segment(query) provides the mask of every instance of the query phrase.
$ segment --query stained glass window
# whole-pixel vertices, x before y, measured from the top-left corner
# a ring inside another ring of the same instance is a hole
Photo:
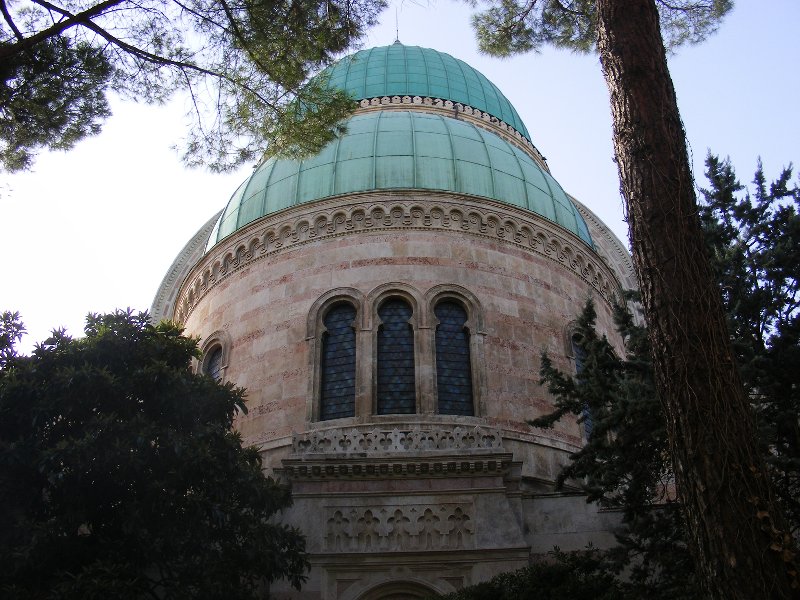
[[[222,378],[222,361],[223,355],[222,348],[216,345],[208,356],[205,363],[205,373],[216,381],[220,381]]]
[[[394,297],[384,302],[377,311],[381,322],[377,337],[377,414],[411,414],[416,412],[416,396],[414,354],[414,333],[410,322],[413,312],[409,303]]]
[[[462,305],[452,301],[443,301],[436,305],[434,312],[439,322],[435,335],[437,382],[438,410],[439,414],[474,415],[469,342],[469,334],[465,326],[467,315]]]
[[[586,359],[586,351],[580,343],[581,339],[580,334],[574,334],[571,339],[573,355],[575,359],[576,371],[576,375],[580,375],[583,371]],[[590,407],[585,403],[582,412],[584,431],[587,440],[590,436],[593,429],[593,419]]]
[[[320,419],[324,420],[354,416],[355,408],[356,339],[353,325],[356,315],[356,309],[348,303],[339,303],[330,308],[322,321],[326,329],[322,336],[321,369]]]

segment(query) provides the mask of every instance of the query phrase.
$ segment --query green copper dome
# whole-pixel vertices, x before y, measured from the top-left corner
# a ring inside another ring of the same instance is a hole
[[[289,207],[329,197],[374,190],[423,190],[444,191],[497,200],[532,211],[549,219],[577,235],[588,244],[592,243],[586,224],[559,184],[525,152],[494,133],[461,120],[423,112],[393,110],[363,113],[352,117],[347,124],[347,132],[324,148],[318,155],[302,161],[272,158],[261,165],[235,192],[209,239],[209,247],[252,221]]]
[[[357,100],[376,97],[405,95],[445,99],[464,104],[488,113],[510,125],[530,141],[530,135],[515,109],[499,89],[477,70],[448,54],[431,49],[404,45],[397,42],[393,45],[363,50],[342,59],[324,72],[329,78],[329,86],[347,91]]]

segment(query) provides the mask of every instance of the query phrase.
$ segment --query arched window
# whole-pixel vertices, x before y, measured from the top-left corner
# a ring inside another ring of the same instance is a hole
[[[214,346],[207,354],[204,363],[203,372],[218,382],[222,380],[223,356],[223,352],[221,346]]]
[[[216,381],[221,382],[226,381],[227,369],[230,357],[231,347],[231,339],[227,332],[222,330],[217,330],[206,337],[201,346],[202,358],[198,366],[197,371],[207,375]]]
[[[446,299],[435,306],[434,313],[439,322],[435,334],[438,411],[441,414],[464,415],[470,416],[474,414],[469,332],[465,326],[468,314],[460,304]]]
[[[582,339],[581,334],[575,333],[571,337],[571,346],[572,352],[575,362],[575,367],[576,375],[580,375],[583,371],[587,356],[586,351],[581,343]],[[585,435],[588,440],[593,430],[593,420],[590,407],[586,404],[583,408],[582,414],[584,430]]]
[[[416,392],[414,346],[414,334],[410,320],[413,315],[412,307],[405,301],[399,298],[390,298],[381,304],[378,310],[380,322],[377,338],[377,414],[411,414],[416,412]]]
[[[355,416],[356,341],[353,325],[356,316],[356,309],[351,304],[342,302],[333,305],[326,313],[323,322],[325,330],[322,336],[321,361],[320,419],[324,420]]]

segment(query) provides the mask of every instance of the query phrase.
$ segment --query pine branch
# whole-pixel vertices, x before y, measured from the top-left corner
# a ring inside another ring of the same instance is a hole
[[[113,7],[121,4],[127,0],[106,0],[79,13],[74,14],[42,0],[32,0],[34,3],[54,11],[68,18],[13,44],[0,46],[0,61],[5,61],[22,52],[32,49],[35,45],[60,34],[73,27],[90,23],[92,19],[103,14]]]

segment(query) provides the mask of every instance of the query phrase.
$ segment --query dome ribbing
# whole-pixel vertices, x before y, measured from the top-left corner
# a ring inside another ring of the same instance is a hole
[[[510,125],[531,142],[530,135],[514,107],[498,88],[481,73],[466,63],[448,54],[431,49],[404,45],[397,42],[393,45],[366,49],[344,58],[323,72],[329,79],[329,86],[347,91],[357,100],[368,98],[402,95],[438,98],[464,104],[488,113]]]
[[[232,197],[209,241],[209,247],[247,224],[267,215],[289,207],[329,197],[375,190],[425,190],[450,192],[496,200],[532,211],[562,226],[592,245],[587,225],[558,183],[525,152],[496,134],[468,122],[430,113],[394,110],[356,115],[348,121],[346,133],[328,145],[317,155],[302,161],[272,158],[260,166]]]

